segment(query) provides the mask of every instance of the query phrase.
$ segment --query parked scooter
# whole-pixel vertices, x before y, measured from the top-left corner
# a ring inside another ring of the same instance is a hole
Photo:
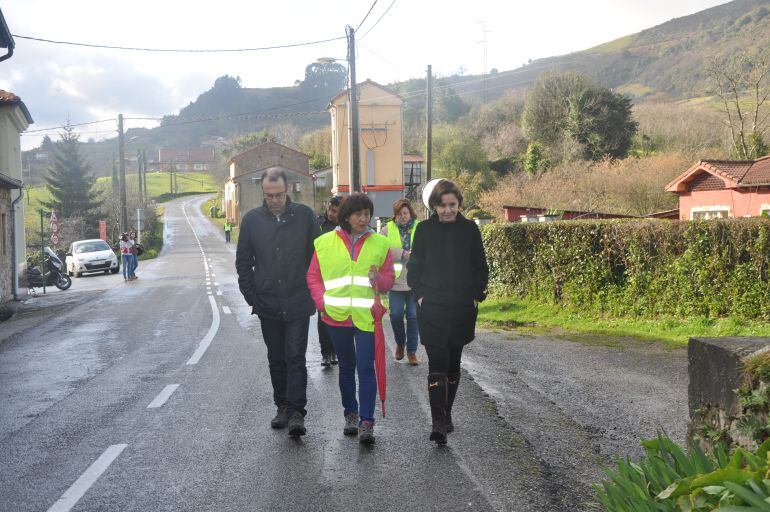
[[[42,266],[44,269],[44,274],[36,267],[28,266],[26,275],[27,275],[28,286],[30,289],[38,287],[49,286],[55,286],[61,290],[66,290],[70,287],[72,283],[71,279],[66,272],[63,272],[64,266],[60,258],[52,251],[50,247],[45,247],[45,258]]]

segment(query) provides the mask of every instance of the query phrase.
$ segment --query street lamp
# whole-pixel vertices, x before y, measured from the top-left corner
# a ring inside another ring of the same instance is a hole
[[[351,27],[347,25],[346,30],[348,45],[348,52],[346,60],[348,64],[348,79],[349,79],[347,112],[348,116],[348,149],[349,171],[349,194],[360,191],[360,156],[359,143],[360,139],[359,124],[358,102],[355,67],[355,30]],[[323,57],[316,60],[322,64],[328,64],[333,62],[343,60],[329,57]]]

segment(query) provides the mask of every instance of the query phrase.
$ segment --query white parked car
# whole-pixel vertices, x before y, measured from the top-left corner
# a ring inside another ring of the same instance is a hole
[[[114,252],[106,242],[100,239],[92,239],[73,242],[67,251],[65,264],[67,271],[70,276],[80,277],[83,273],[98,272],[111,273],[115,274],[119,272],[120,266],[119,260]]]

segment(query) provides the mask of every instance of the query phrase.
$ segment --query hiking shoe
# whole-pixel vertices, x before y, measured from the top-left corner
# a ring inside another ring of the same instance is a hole
[[[359,415],[356,413],[345,413],[345,426],[343,431],[344,435],[349,436],[354,436],[358,434],[359,428],[358,430]]]
[[[291,416],[288,421],[288,433],[290,437],[297,438],[306,434],[306,429],[304,423],[304,418],[300,412],[294,412]]]
[[[407,353],[408,364],[411,366],[416,366],[419,364],[419,360],[417,358],[416,354],[412,352]]]
[[[271,427],[274,429],[282,429],[286,427],[289,420],[287,412],[286,406],[278,406],[276,415],[271,421]]]
[[[330,367],[331,365],[331,356],[329,355],[323,355],[322,360],[321,366],[324,367]]]
[[[395,355],[396,360],[402,360],[404,356],[404,345],[402,344],[397,344]]]
[[[330,355],[331,363],[332,365],[336,365],[338,364],[338,360],[335,352]]]
[[[374,430],[374,422],[370,420],[362,420],[359,425],[358,429],[359,437],[359,443],[364,444],[371,445],[375,443]]]

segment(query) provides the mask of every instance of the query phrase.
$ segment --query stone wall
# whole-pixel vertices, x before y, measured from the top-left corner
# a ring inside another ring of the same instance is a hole
[[[10,190],[0,186],[0,303],[13,299],[12,276],[12,268],[14,264],[12,251],[11,198]]]
[[[690,338],[688,350],[689,376],[690,377],[688,395],[690,418],[688,436],[698,440],[704,449],[710,449],[718,442],[753,450],[770,436],[770,426],[767,421],[770,407],[770,338],[750,337],[727,337],[723,338]]]
[[[302,172],[306,174],[309,172],[309,156],[276,143],[266,143],[255,147],[233,158],[236,165],[235,171],[235,175],[239,175],[247,172],[265,168],[271,166],[279,166]]]

